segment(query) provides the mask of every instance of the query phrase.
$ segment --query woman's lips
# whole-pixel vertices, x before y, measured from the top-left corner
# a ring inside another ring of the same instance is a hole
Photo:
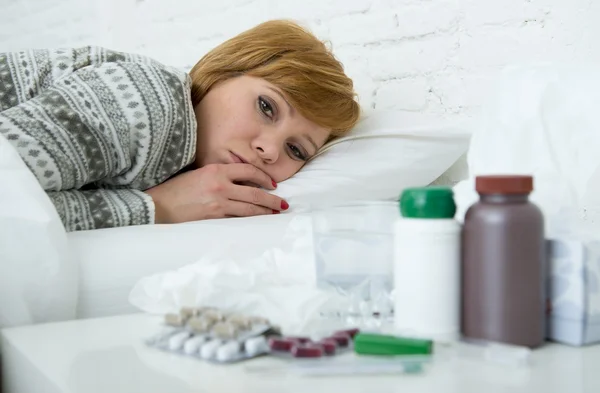
[[[246,161],[241,157],[232,152],[230,152],[232,157],[233,163],[247,163],[247,161]]]

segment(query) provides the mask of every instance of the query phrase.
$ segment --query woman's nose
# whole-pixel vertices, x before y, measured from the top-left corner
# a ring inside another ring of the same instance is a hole
[[[279,142],[275,140],[277,138],[268,138],[264,137],[262,138],[257,138],[253,143],[253,147],[256,152],[261,159],[265,162],[271,164],[277,161],[279,157],[281,147]]]

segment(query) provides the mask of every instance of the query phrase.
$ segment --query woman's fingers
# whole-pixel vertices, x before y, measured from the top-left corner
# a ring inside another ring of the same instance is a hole
[[[270,189],[271,190],[276,188],[276,183],[267,174],[251,164],[240,163],[238,164],[230,164],[226,165],[227,177],[233,182],[241,183],[242,182],[250,182],[266,189]]]
[[[231,190],[229,193],[228,198],[231,200],[248,203],[277,211],[285,210],[290,206],[281,198],[271,194],[261,189],[254,187],[238,185],[232,185]]]
[[[275,189],[275,184],[267,174],[250,164],[228,164],[228,174],[229,178],[232,182],[236,182],[239,184],[232,184],[227,193],[227,198],[234,201],[244,202],[277,211],[286,210],[289,206],[286,201],[259,188],[240,184],[238,183],[253,184],[269,189]]]
[[[227,202],[225,210],[226,216],[235,217],[243,217],[263,215],[273,214],[278,211],[250,203],[231,200]]]
[[[147,191],[155,205],[156,217],[154,221],[164,223],[171,223],[220,218],[231,216],[238,217],[277,213],[288,208],[287,203],[277,196],[269,194],[266,190],[275,188],[270,176],[252,165],[246,164],[212,164],[177,176]],[[239,183],[254,184],[264,188],[254,187],[250,185],[239,185]]]

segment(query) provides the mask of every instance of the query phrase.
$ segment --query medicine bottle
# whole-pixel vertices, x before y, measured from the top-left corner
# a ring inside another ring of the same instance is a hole
[[[459,332],[460,310],[460,224],[454,220],[456,209],[452,189],[443,187],[426,187],[405,189],[400,197],[400,210],[402,217],[397,220],[394,226],[394,327],[398,333],[414,337],[445,341],[456,339]]]
[[[535,348],[544,342],[545,308],[545,267],[544,220],[540,209],[529,201],[529,195],[533,190],[533,178],[529,176],[480,176],[475,179],[475,187],[481,198],[467,210],[463,226],[461,279],[462,283],[462,302],[461,332],[467,338],[481,339]]]

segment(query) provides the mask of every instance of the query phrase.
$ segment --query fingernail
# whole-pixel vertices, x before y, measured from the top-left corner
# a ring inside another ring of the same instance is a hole
[[[273,180],[272,179],[272,184],[274,188],[277,188],[277,183]]]
[[[280,211],[276,210],[272,210],[272,213],[275,214],[280,214]]]
[[[281,209],[283,210],[287,210],[289,208],[289,204],[285,201],[282,201],[281,204]]]

